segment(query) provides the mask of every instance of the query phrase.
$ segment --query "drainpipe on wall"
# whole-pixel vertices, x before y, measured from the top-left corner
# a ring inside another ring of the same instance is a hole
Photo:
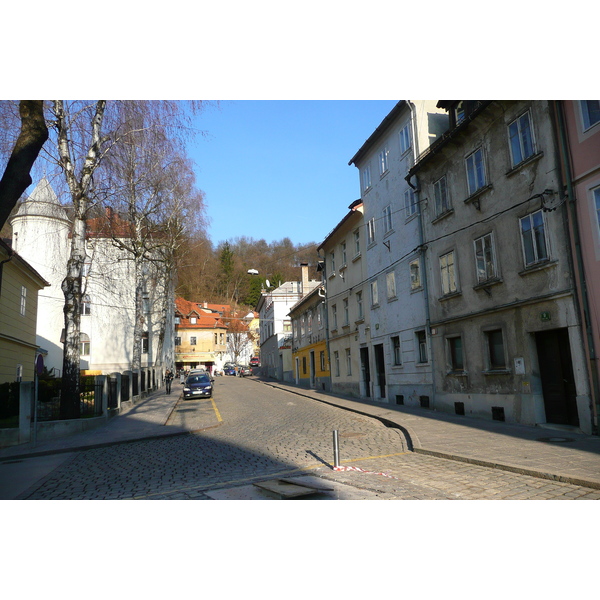
[[[597,363],[598,362],[590,317],[590,308],[582,254],[579,228],[576,210],[576,200],[569,157],[569,151],[562,105],[559,101],[550,101],[550,106],[555,115],[558,131],[561,151],[560,153],[566,176],[568,216],[571,221],[575,248],[577,273],[581,283],[581,299],[583,307],[585,327],[590,356],[590,374],[592,381],[592,400],[597,410],[592,412],[593,420],[592,426],[594,435],[598,435],[598,416],[600,412],[600,386]],[[560,190],[561,194],[563,190],[562,184]]]
[[[410,180],[410,176],[406,176],[405,180],[417,195],[418,207],[419,243],[422,271],[422,280],[425,306],[426,320],[426,330],[429,331],[430,349],[431,377],[431,391],[432,395],[431,402],[431,407],[435,409],[435,375],[433,345],[431,341],[430,313],[426,261],[425,259],[426,247],[424,243],[424,236],[423,221],[420,200],[420,187],[417,176],[415,174],[416,185],[413,185]],[[413,165],[415,164],[420,153],[417,139],[415,122],[417,117],[415,105],[411,102],[407,102],[411,112],[412,131],[414,143],[414,158]]]

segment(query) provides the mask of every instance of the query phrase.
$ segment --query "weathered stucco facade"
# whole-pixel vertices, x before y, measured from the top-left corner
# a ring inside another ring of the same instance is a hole
[[[365,302],[369,322],[361,352],[362,372],[370,372],[370,388],[362,393],[377,400],[415,406],[428,405],[433,394],[432,363],[430,357],[427,321],[427,292],[421,253],[422,236],[418,194],[405,179],[417,156],[447,129],[448,118],[444,110],[436,106],[436,101],[400,101],[376,129],[351,160],[360,172],[361,198],[364,204],[365,244],[363,256],[367,280]]]
[[[361,359],[367,351],[367,341],[369,317],[367,299],[365,241],[363,205],[362,201],[358,200],[349,205],[349,211],[318,248],[322,261],[326,296],[325,324],[328,332],[328,344],[332,387],[332,391],[357,397],[367,397],[371,395],[370,374],[367,357],[362,364]],[[367,368],[361,368],[363,363]]]
[[[547,101],[444,101],[439,103],[450,112],[451,129],[421,157],[409,175],[411,183],[419,188],[423,220],[429,295],[430,330],[435,382],[435,409],[531,425],[548,423],[576,427],[591,433],[590,394],[583,351],[581,321],[576,301],[572,259],[569,249],[565,204],[561,199],[555,139]]]

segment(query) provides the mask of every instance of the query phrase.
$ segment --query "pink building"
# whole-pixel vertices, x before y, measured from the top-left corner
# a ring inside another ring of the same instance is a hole
[[[560,151],[564,189],[569,207],[570,230],[580,306],[593,400],[594,432],[598,435],[598,421],[600,397],[600,193],[600,100],[583,101],[558,101],[553,103],[555,123]]]

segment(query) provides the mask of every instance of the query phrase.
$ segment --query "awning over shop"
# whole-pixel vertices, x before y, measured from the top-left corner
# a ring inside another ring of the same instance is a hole
[[[194,361],[199,362],[214,362],[215,358],[214,353],[210,352],[199,352],[195,353],[175,353],[175,362],[192,362]]]

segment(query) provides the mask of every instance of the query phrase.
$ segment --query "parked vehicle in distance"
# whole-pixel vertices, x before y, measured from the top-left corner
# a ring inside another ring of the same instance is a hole
[[[239,369],[239,375],[243,377],[252,375],[252,371],[250,367],[248,366],[240,366]]]
[[[256,367],[260,366],[260,361],[259,357],[252,357],[249,362],[251,367]]]
[[[223,371],[224,375],[236,376],[236,367],[233,365],[228,365],[226,366],[225,366]]]
[[[188,375],[195,375],[204,374],[208,376],[213,381],[215,380],[213,379],[212,374],[205,369],[203,368],[194,368],[196,369],[191,369]]]
[[[199,374],[193,374],[188,376],[184,384],[183,393],[184,399],[187,399],[195,397],[211,397],[213,392],[213,387],[211,379],[207,373]]]

